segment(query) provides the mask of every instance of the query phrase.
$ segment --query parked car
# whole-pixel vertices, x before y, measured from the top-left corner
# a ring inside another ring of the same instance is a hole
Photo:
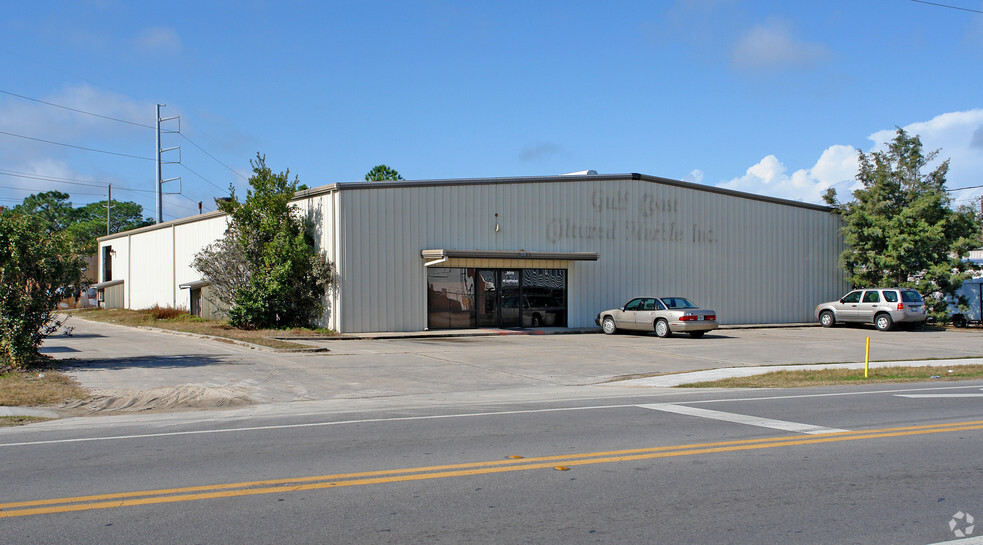
[[[830,327],[841,322],[871,323],[880,331],[890,330],[895,324],[915,326],[923,324],[927,318],[926,306],[920,294],[913,289],[901,288],[867,288],[851,291],[838,300],[819,304],[815,310],[815,316],[824,327]]]
[[[522,327],[539,327],[544,326],[549,327],[557,325],[557,317],[564,309],[563,302],[547,295],[523,295],[521,299],[517,296],[503,297],[501,310],[503,322],[514,323],[520,320]]]
[[[702,337],[706,332],[717,328],[716,314],[714,310],[702,309],[684,297],[639,297],[631,300],[622,307],[603,311],[596,316],[595,322],[607,334],[613,334],[620,330],[654,331],[660,337],[667,337],[676,332],[685,332],[696,338]]]

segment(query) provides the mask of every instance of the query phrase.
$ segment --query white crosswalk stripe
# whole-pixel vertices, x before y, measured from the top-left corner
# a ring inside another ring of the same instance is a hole
[[[849,431],[846,430],[765,418],[711,410],[683,405],[671,404],[645,404],[636,406],[643,408],[717,420],[807,434],[822,434]]]

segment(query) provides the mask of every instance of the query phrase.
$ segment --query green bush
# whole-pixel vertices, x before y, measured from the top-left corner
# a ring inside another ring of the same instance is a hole
[[[313,226],[297,217],[296,207],[290,204],[298,182],[289,178],[289,172],[275,173],[265,165],[265,158],[257,153],[257,159],[251,162],[254,174],[249,179],[251,188],[243,201],[238,200],[233,187],[229,200],[217,202],[218,207],[229,215],[229,226],[223,238],[196,255],[193,265],[212,286],[212,293],[221,309],[226,307],[229,325],[245,329],[283,328],[314,325],[323,313],[323,296],[331,281],[332,267],[323,254],[316,249]]]
[[[51,232],[38,216],[16,214],[8,210],[0,210],[0,371],[29,367],[41,360],[38,350],[43,339],[55,331],[62,323],[55,318],[55,311],[58,301],[74,292],[82,283],[83,260],[76,252],[68,234],[63,231]]]

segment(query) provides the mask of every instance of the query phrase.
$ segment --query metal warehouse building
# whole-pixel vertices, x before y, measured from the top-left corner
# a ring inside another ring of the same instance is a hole
[[[841,296],[849,287],[837,260],[843,248],[840,217],[829,208],[638,174],[590,175],[421,181],[338,183],[298,192],[293,202],[316,225],[319,247],[336,267],[337,279],[328,296],[321,325],[343,333],[479,327],[593,326],[596,313],[640,295],[681,295],[716,311],[722,324],[812,322],[815,304]],[[190,265],[195,254],[225,233],[226,215],[214,212],[99,238],[101,284],[107,305],[138,309],[157,305],[202,310],[200,275]]]

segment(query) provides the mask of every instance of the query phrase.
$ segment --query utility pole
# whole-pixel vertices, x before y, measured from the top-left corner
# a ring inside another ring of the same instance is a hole
[[[180,116],[174,116],[166,118],[160,117],[162,107],[166,107],[166,104],[156,104],[156,151],[155,155],[156,159],[156,175],[155,179],[156,193],[156,223],[163,223],[163,183],[182,179],[180,177],[167,179],[162,179],[162,154],[169,151],[180,150],[180,146],[163,149],[161,147],[161,133],[162,135],[161,123],[167,121],[176,119],[180,120]],[[180,121],[178,121],[178,127],[177,131],[163,131],[166,132],[180,132]],[[167,163],[180,163],[180,151],[178,161],[170,161]]]
[[[107,235],[111,235],[111,213],[112,203],[111,188],[111,184],[108,184],[108,188],[107,211]]]
[[[155,147],[156,167],[155,185],[156,193],[156,223],[161,223],[163,211],[162,208],[162,191],[161,174],[162,174],[160,149],[161,141],[161,125],[160,112],[161,104],[157,104],[155,117],[156,121],[156,143]]]

